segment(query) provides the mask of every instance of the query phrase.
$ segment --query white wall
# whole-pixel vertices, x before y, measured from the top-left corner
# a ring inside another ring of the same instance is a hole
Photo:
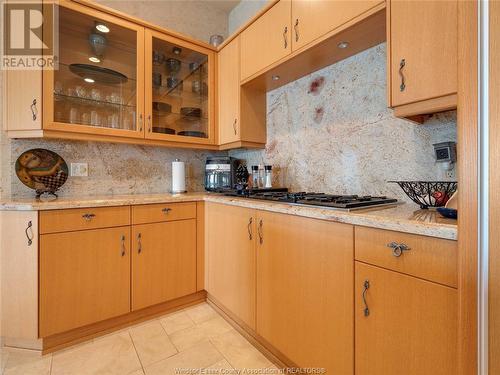
[[[229,13],[228,22],[228,34],[230,35],[235,32],[238,28],[244,24],[251,18],[261,10],[268,2],[268,0],[243,0]]]

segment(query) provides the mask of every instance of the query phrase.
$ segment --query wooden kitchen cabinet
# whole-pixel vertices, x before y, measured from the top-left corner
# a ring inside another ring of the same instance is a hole
[[[355,374],[372,375],[420,375],[424,374],[443,375],[457,375],[457,326],[458,302],[457,290],[452,288],[356,261],[355,271]]]
[[[257,333],[291,361],[301,367],[324,367],[331,374],[353,374],[354,353],[353,318],[353,226],[349,225],[289,215],[258,211],[257,218]]]
[[[261,148],[265,147],[266,139],[266,113],[265,109],[266,97],[265,91],[240,86],[240,37],[238,36],[227,45],[219,52],[218,65],[218,76],[219,114],[218,118],[219,140],[222,149],[245,147]]]
[[[207,265],[207,278],[208,282],[207,289],[208,293],[227,309],[252,329],[255,330],[255,301],[256,279],[255,238],[256,238],[254,210],[245,208],[213,203],[206,203],[206,244],[208,260]]]
[[[291,36],[292,32],[290,23],[291,17],[291,0],[281,0],[260,17],[240,34],[241,42],[241,80],[243,81],[256,73],[291,53]]]
[[[308,44],[323,35],[331,31],[377,5],[383,2],[379,0],[361,1],[331,0],[292,0],[292,51],[295,51]]]
[[[41,338],[124,314],[130,311],[130,226],[40,235],[40,321],[39,332]]]
[[[131,282],[132,288],[132,310],[136,310],[164,302],[196,292],[196,219],[188,219],[175,221],[136,225],[132,226],[132,261],[131,270],[132,278]]]
[[[456,108],[457,94],[457,1],[432,1],[420,2],[408,0],[389,1],[388,2],[387,20],[388,32],[388,93],[390,106],[394,108],[395,115],[399,117],[408,117],[436,112]]]

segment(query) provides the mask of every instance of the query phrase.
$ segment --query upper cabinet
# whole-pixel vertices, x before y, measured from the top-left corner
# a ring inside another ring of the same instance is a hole
[[[241,79],[243,80],[249,77],[291,53],[291,0],[281,0],[253,23],[241,33]]]
[[[94,4],[84,5],[69,0],[60,0],[58,8],[56,23],[59,37],[59,65],[53,70],[48,69],[24,72],[8,71],[6,80],[9,96],[6,100],[8,110],[7,133],[10,138],[44,137],[158,145],[163,146],[217,149],[217,135],[215,119],[215,50],[211,46],[172,34],[165,30],[151,30],[140,21],[105,10]]]
[[[240,86],[240,36],[237,36],[219,52],[218,61],[218,84],[219,114],[218,118],[219,142],[221,149],[240,147],[264,147],[266,142],[266,95],[265,91]]]
[[[379,0],[363,1],[329,0],[292,0],[292,47],[293,51],[297,50],[332,30],[345,23],[373,7],[383,2]]]
[[[129,137],[142,137],[144,72],[144,28],[140,26],[100,12],[90,11],[83,13],[76,8],[61,7],[59,9],[59,68],[55,70],[44,70],[43,126],[44,130],[54,130],[58,131]]]
[[[215,53],[210,50],[152,30],[146,29],[146,87],[145,102],[146,138],[183,142],[215,144],[214,99],[214,65]]]
[[[388,36],[388,94],[390,106],[394,108],[396,117],[408,117],[456,108],[457,78],[457,1],[434,1],[420,2],[408,0],[389,1],[387,14]]]

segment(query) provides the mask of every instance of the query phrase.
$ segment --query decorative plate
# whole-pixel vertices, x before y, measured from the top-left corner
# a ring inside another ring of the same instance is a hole
[[[61,156],[52,151],[44,149],[31,149],[21,154],[15,164],[16,175],[24,185],[36,191],[37,198],[44,193],[48,193],[57,196],[55,193],[67,180],[69,174],[67,164]]]

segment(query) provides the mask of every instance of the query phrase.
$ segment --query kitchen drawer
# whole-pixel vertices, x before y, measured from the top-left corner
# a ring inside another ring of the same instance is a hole
[[[130,206],[120,206],[116,207],[109,207],[91,208],[44,211],[40,211],[40,234],[72,231],[112,227],[130,225]]]
[[[457,242],[455,241],[385,230],[355,226],[355,259],[367,263],[450,286],[457,287]],[[394,250],[391,244],[405,245],[409,249],[401,251],[398,255],[398,249]]]
[[[132,206],[132,224],[140,224],[160,222],[196,218],[196,202],[187,202],[185,203],[155,204],[142,205]]]

